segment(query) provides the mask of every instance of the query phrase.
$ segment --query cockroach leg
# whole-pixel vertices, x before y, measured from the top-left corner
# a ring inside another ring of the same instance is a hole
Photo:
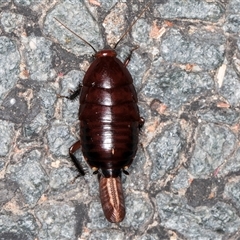
[[[129,172],[126,170],[130,167],[126,166],[122,169],[122,170],[125,175],[129,175]]]
[[[71,91],[71,92],[70,96],[67,97],[68,99],[73,100],[77,97],[79,96],[82,86],[80,84],[77,89],[75,91]]]
[[[92,170],[94,175],[100,172],[98,172],[99,169],[95,167],[92,167]]]
[[[133,51],[134,51],[140,47],[138,46],[137,46],[131,50],[128,56],[125,60],[123,64],[124,64],[125,68],[127,66],[131,59]]]
[[[145,122],[145,119],[141,117],[140,116],[139,123],[139,128],[140,130],[143,126]]]
[[[74,91],[70,90],[70,93],[72,93],[68,96],[57,95],[57,97],[62,98],[66,98],[70,100],[73,100],[77,98],[75,97],[78,97],[80,93],[82,87],[80,84],[77,89]]]
[[[78,141],[72,145],[69,149],[69,154],[71,158],[72,161],[80,173],[81,175],[85,175],[85,173],[83,169],[83,168],[79,162],[79,160],[74,156],[76,155],[72,154],[81,148],[81,143],[82,142]]]
[[[71,184],[74,184],[76,180],[77,179],[81,176],[83,176],[79,174],[75,177],[74,178],[71,182]]]

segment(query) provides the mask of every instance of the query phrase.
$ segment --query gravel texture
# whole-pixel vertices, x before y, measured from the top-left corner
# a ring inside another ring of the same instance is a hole
[[[128,68],[133,77],[139,98],[139,106],[141,114],[145,119],[145,124],[141,133],[139,148],[134,162],[129,170],[130,176],[122,176],[123,188],[125,194],[126,214],[124,221],[118,224],[111,224],[104,217],[99,200],[98,181],[86,164],[80,152],[76,155],[88,173],[83,177],[78,177],[78,172],[68,156],[68,148],[79,138],[78,101],[70,101],[57,95],[67,95],[78,86],[93,58],[93,50],[57,22],[54,17],[61,21],[91,44],[98,50],[110,45],[112,47],[149,1],[85,0],[62,0],[46,1],[19,0],[5,1],[0,0],[0,173],[0,239],[29,240],[92,240],[99,239],[110,240],[114,239],[147,240],[167,239],[232,240],[240,238],[240,66],[240,0],[221,1],[193,0],[153,0],[148,9],[118,46],[117,50],[119,58],[123,61],[134,47],[139,46],[134,52]]]

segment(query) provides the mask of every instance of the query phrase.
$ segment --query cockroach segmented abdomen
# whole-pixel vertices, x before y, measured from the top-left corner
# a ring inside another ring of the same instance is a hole
[[[99,179],[99,185],[100,197],[103,210],[104,214],[108,221],[115,223],[121,222],[124,219],[125,215],[125,206],[123,192],[122,187],[121,180],[120,176],[115,178],[111,177],[108,178],[100,176]]]

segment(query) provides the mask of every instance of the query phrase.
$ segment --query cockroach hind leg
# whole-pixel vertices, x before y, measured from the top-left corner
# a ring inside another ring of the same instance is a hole
[[[71,182],[73,185],[75,183],[76,179],[77,179],[83,175],[78,174],[75,178],[74,176],[74,178]]]
[[[122,170],[125,175],[129,175],[129,172],[127,171],[129,167],[128,166],[124,166]]]
[[[99,169],[96,167],[92,167],[92,170],[94,175],[99,173]]]
[[[134,51],[140,47],[137,45],[131,50],[130,51],[130,52],[127,58],[125,59],[124,64],[125,68],[127,66],[131,59],[133,51]]]
[[[84,170],[79,161],[75,156],[76,155],[72,154],[81,148],[81,144],[80,140],[78,141],[72,145],[69,149],[69,154],[71,158],[72,161],[78,170],[81,175],[85,175],[85,174]]]

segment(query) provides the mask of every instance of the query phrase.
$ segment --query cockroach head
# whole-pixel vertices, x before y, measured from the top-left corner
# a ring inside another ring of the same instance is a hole
[[[95,55],[96,58],[107,57],[116,57],[117,55],[116,51],[113,49],[109,48],[107,49],[103,49],[97,52]]]

